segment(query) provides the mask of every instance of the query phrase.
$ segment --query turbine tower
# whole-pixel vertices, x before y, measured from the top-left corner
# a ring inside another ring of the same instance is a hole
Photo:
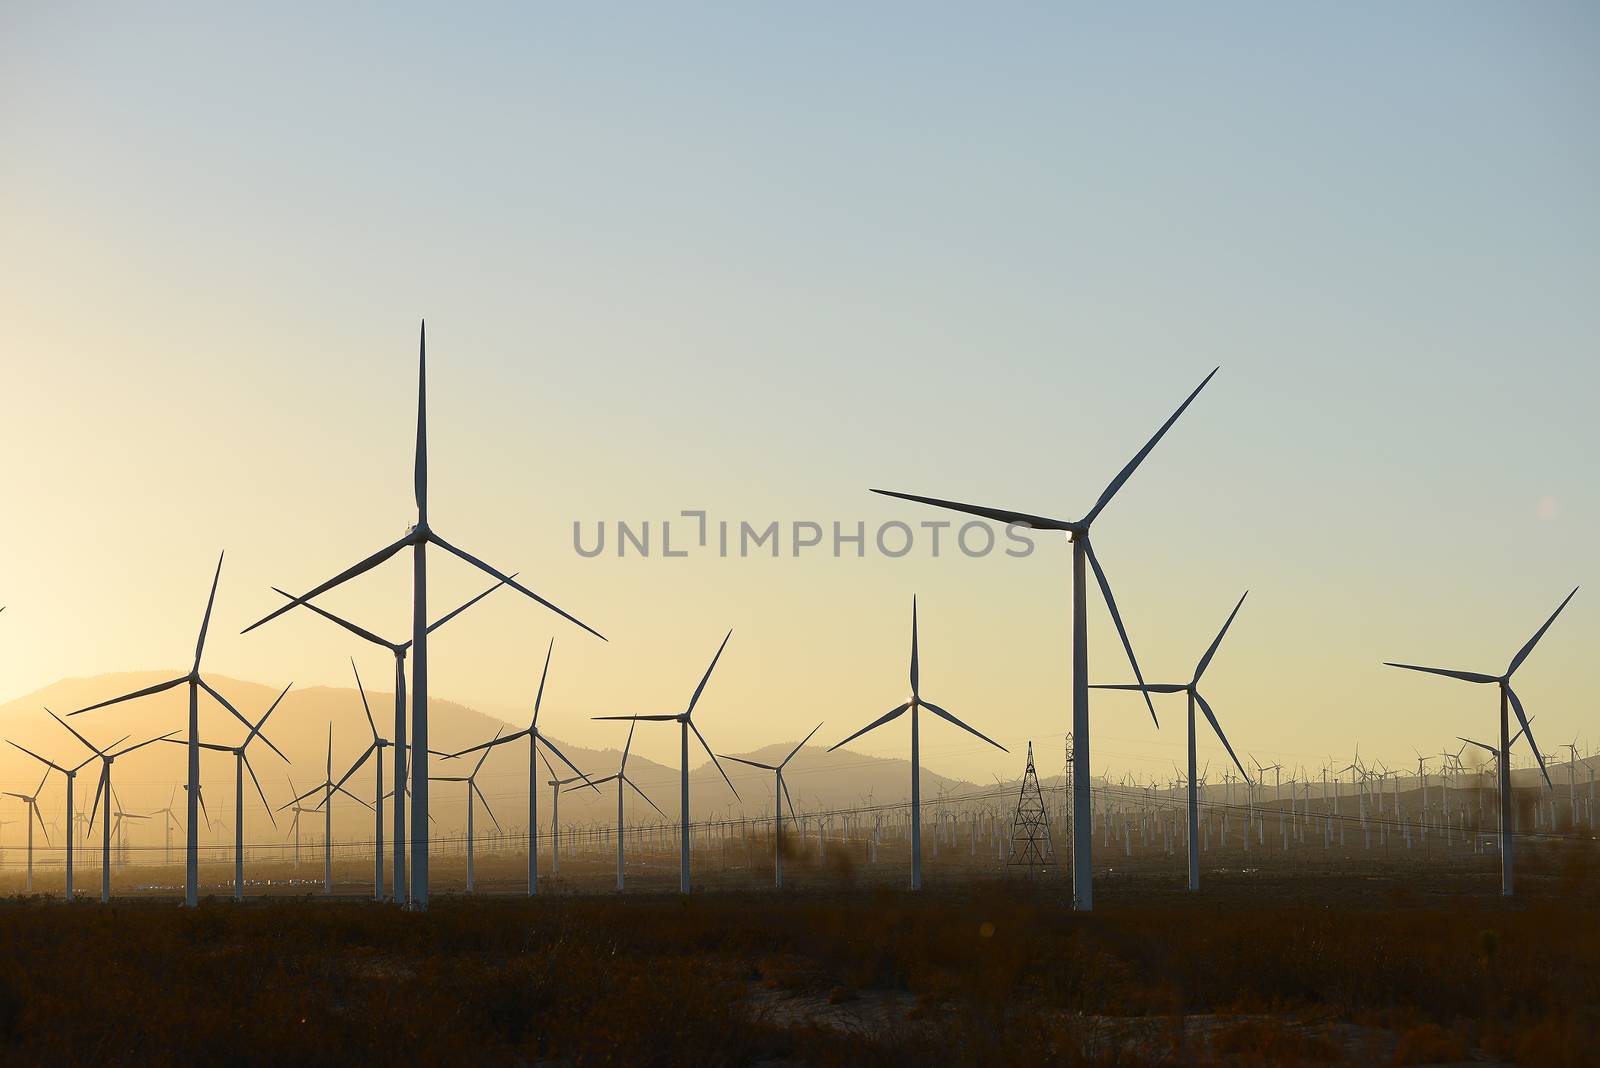
[[[783,884],[782,849],[782,818],[783,804],[787,802],[794,817],[794,807],[783,776],[783,769],[820,728],[820,722],[782,761],[774,765],[729,755],[724,758],[749,766],[773,772],[775,776],[774,798],[775,802],[774,821],[774,856],[775,886],[781,888]]]
[[[380,565],[404,549],[411,548],[413,565],[412,704],[411,743],[416,753],[409,767],[413,809],[422,815],[410,821],[410,907],[426,909],[428,902],[429,845],[427,815],[429,810],[428,741],[428,692],[426,547],[431,543],[472,565],[603,640],[604,636],[499,570],[443,539],[429,525],[426,420],[426,339],[424,322],[419,333],[419,378],[414,483],[417,523],[401,538],[245,628],[245,633]],[[397,745],[405,740],[397,736]]]
[[[1093,828],[1087,816],[1091,803],[1088,672],[1086,567],[1092,569],[1137,681],[1144,682],[1107,579],[1090,543],[1090,528],[1106,506],[1219,369],[1213,370],[1104,490],[1091,510],[1081,519],[1072,521],[878,489],[873,492],[1038,530],[1057,531],[1067,534],[1073,547],[1072,613],[1073,625],[1072,671],[1073,677],[1072,727],[1073,747],[1073,908],[1084,911],[1092,910],[1092,862]],[[1147,693],[1147,702],[1154,720],[1154,708]]]
[[[47,781],[49,772],[47,768],[34,792],[30,794],[6,791],[4,796],[10,796],[23,801],[26,807],[26,813],[23,821],[27,828],[27,852],[25,892],[31,894],[33,890],[33,854],[34,850],[33,825],[36,820],[48,846],[50,842],[49,836],[39,811],[37,800]]]
[[[199,753],[201,748],[198,724],[198,695],[201,688],[236,717],[249,730],[253,725],[231,703],[205,681],[199,671],[224,555],[220,554],[198,639],[191,671],[184,676],[81,708],[68,715],[74,715],[155,694],[186,684],[188,688],[187,799],[185,906],[192,908],[198,906],[198,830],[197,807],[200,777]],[[287,761],[286,757],[268,740],[267,745]]]
[[[465,776],[434,776],[432,781],[447,782],[461,782],[466,784],[467,819],[466,856],[466,891],[471,894],[474,890],[474,794],[481,801],[498,831],[499,825],[490,805],[477,785],[475,780],[489,754],[489,748],[485,747],[471,773]]]
[[[1547,620],[1514,656],[1503,674],[1496,675],[1391,662],[1384,662],[1389,666],[1448,677],[1471,683],[1496,685],[1499,690],[1499,744],[1497,778],[1500,795],[1502,896],[1513,896],[1512,796],[1509,753],[1511,742],[1509,734],[1508,707],[1514,712],[1536,758],[1547,787],[1551,784],[1522,703],[1511,685],[1512,677],[1578,591],[1576,586],[1560,604]]]
[[[911,890],[920,890],[922,885],[921,856],[920,781],[920,761],[918,713],[922,708],[963,729],[1004,752],[1009,752],[1006,748],[960,720],[944,709],[920,697],[920,680],[918,646],[917,604],[914,596],[912,638],[909,677],[911,692],[909,700],[829,748],[829,753],[853,740],[899,717],[909,709],[911,713],[911,811],[912,824],[911,845],[912,858]]]
[[[1199,835],[1195,709],[1197,704],[1245,779],[1247,789],[1251,783],[1250,778],[1232,749],[1210,705],[1199,691],[1199,683],[1248,594],[1247,590],[1230,614],[1213,642],[1199,661],[1191,680],[1186,683],[1162,684],[1094,684],[1093,689],[1137,691],[1147,695],[1185,693],[1187,697],[1188,859],[1188,890],[1199,890]],[[1246,828],[1246,850],[1250,828]]]
[[[591,717],[597,720],[659,721],[680,723],[681,733],[680,828],[680,893],[690,894],[691,881],[690,854],[689,749],[688,737],[691,730],[737,799],[738,793],[716,756],[692,720],[692,713],[731,635],[730,629],[691,697],[685,710],[681,713],[625,716]]]
[[[625,884],[625,850],[624,845],[625,833],[623,785],[629,786],[665,820],[669,817],[626,774],[626,766],[631,748],[631,741],[636,724],[630,724],[628,739],[625,744],[618,772],[612,775],[590,781],[595,787],[612,780],[617,781],[617,892],[623,892]]]

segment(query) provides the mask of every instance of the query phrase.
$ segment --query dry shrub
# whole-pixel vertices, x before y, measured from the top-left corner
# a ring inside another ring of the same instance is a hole
[[[1468,1042],[1460,1035],[1436,1024],[1428,1023],[1407,1030],[1399,1035],[1392,1062],[1397,1065],[1415,1065],[1469,1060],[1471,1052]]]
[[[1339,1053],[1327,1039],[1275,1020],[1245,1019],[1221,1027],[1211,1035],[1210,1048],[1219,1063],[1231,1065],[1311,1065],[1331,1063],[1339,1059]]]

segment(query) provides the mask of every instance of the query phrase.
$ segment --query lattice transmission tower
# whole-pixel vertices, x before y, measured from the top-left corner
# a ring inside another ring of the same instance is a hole
[[[1053,849],[1050,838],[1049,816],[1037,777],[1030,740],[1028,747],[1027,761],[1013,821],[1008,865],[1041,870],[1053,861]]]

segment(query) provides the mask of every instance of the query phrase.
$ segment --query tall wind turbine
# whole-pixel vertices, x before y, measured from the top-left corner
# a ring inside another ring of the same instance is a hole
[[[1104,571],[1095,555],[1089,537],[1092,524],[1151,451],[1219,369],[1213,370],[1104,490],[1091,510],[1082,519],[1071,521],[884,490],[873,490],[885,495],[945,508],[1028,528],[1066,533],[1073,546],[1072,616],[1073,620],[1073,715],[1073,811],[1085,815],[1091,811],[1091,786],[1088,671],[1086,566],[1092,569],[1136,678],[1142,685],[1143,679]],[[1073,819],[1073,908],[1085,911],[1092,909],[1092,821],[1086,818]],[[1154,720],[1154,706],[1145,696]]]
[[[26,813],[23,821],[27,827],[27,856],[25,892],[31,895],[33,888],[33,824],[37,820],[41,832],[45,837],[46,845],[50,844],[49,836],[39,811],[37,801],[39,795],[42,791],[48,778],[49,770],[47,768],[33,794],[25,794],[8,791],[4,794],[23,801],[26,807]]]
[[[1137,691],[1146,695],[1183,693],[1187,695],[1188,827],[1188,890],[1199,890],[1199,831],[1196,756],[1196,733],[1195,710],[1197,704],[1240,771],[1249,787],[1250,778],[1232,749],[1211,707],[1198,689],[1200,681],[1248,594],[1247,590],[1228,617],[1213,642],[1199,661],[1190,682],[1167,684],[1103,684],[1090,687],[1096,689]]]
[[[537,829],[538,825],[538,769],[539,749],[541,745],[560,759],[580,778],[584,774],[539,730],[538,720],[553,647],[553,637],[548,647],[529,727],[506,735],[497,734],[491,741],[451,754],[451,758],[509,743],[524,737],[529,740],[528,762],[529,766],[528,853],[528,892],[531,897],[537,893],[538,873]]]
[[[559,879],[559,842],[560,836],[559,813],[559,798],[563,787],[582,782],[597,790],[597,785],[582,774],[560,779],[546,757],[546,766],[552,777],[546,784],[552,788],[552,875]]]
[[[773,765],[725,754],[726,759],[757,768],[773,772],[775,776],[774,799],[775,803],[774,820],[774,853],[775,885],[781,889],[783,882],[782,853],[782,816],[783,806],[786,801],[793,816],[794,808],[783,775],[783,769],[820,728],[821,722],[781,761]]]
[[[292,686],[292,682],[286,686],[259,720],[253,724],[244,739],[236,746],[226,746],[213,743],[200,743],[201,748],[233,755],[235,764],[235,818],[234,901],[242,901],[244,882],[243,866],[244,820],[244,800],[243,781],[247,771],[255,787],[272,824],[276,827],[275,816],[247,755],[248,745],[258,737],[268,745],[273,745],[261,732],[266,722]],[[170,804],[167,809],[155,814],[164,814],[171,819]]]
[[[626,774],[626,766],[631,748],[631,741],[636,724],[630,724],[628,739],[625,744],[618,772],[612,775],[590,781],[595,787],[612,780],[617,781],[617,890],[622,893],[625,885],[625,830],[623,785],[629,786],[665,820],[668,816]]]
[[[185,905],[192,908],[198,906],[198,832],[197,805],[199,794],[200,766],[199,760],[198,695],[202,689],[237,718],[249,730],[253,725],[225,697],[207,683],[199,672],[224,556],[220,555],[198,638],[192,667],[186,675],[82,708],[69,715],[73,715],[155,694],[186,684],[189,691],[187,751],[187,803]]]
[[[9,744],[50,768],[63,774],[66,782],[66,807],[69,831],[65,839],[65,898],[69,901],[73,899],[74,891],[74,849],[76,836],[72,831],[74,786],[76,773],[96,758],[92,754],[78,765],[70,768],[57,764],[29,750],[12,740]],[[113,744],[120,744],[125,738]]]
[[[393,770],[395,782],[404,781],[406,769],[406,683],[405,660],[413,643],[410,639],[400,644],[385,639],[312,603],[302,602],[303,606],[368,642],[384,647],[394,658],[394,694],[395,740],[381,743],[394,749]],[[395,791],[393,807],[393,879],[395,900],[404,904],[409,896],[406,890],[406,820],[405,799],[407,792]],[[502,581],[473,597],[427,627],[430,634],[506,583]],[[382,870],[382,822],[381,818],[382,778],[381,768],[378,774],[380,802],[376,806],[375,864]],[[273,590],[294,603],[294,596],[277,587]],[[381,874],[377,880],[379,897],[381,897]],[[379,738],[373,725],[374,739]]]
[[[461,782],[466,784],[467,818],[466,861],[466,891],[471,894],[474,890],[474,794],[480,800],[499,831],[498,821],[475,780],[489,754],[490,747],[483,747],[483,751],[471,773],[465,776],[434,776],[432,781],[449,782]]]
[[[110,790],[112,766],[116,759],[143,747],[172,737],[176,731],[123,748],[115,748],[120,742],[103,750],[93,745],[60,717],[51,712],[51,716],[101,760],[101,771],[93,804],[89,812],[88,828],[91,832],[102,793],[106,799],[104,817],[102,821],[102,878],[101,901],[105,903],[110,901],[111,836],[112,804]]]
[[[692,713],[731,635],[730,629],[691,697],[685,710],[680,713],[625,716],[591,717],[598,720],[656,721],[679,723],[681,736],[680,822],[680,893],[689,894],[691,885],[690,846],[691,825],[689,793],[689,734],[691,730],[737,799],[738,793],[716,756],[692,720]]]
[[[504,573],[443,539],[429,527],[426,430],[426,341],[424,321],[419,338],[419,386],[414,481],[417,523],[401,538],[245,628],[245,633],[390,559],[406,547],[413,550],[413,588],[412,743],[418,752],[410,767],[413,809],[427,815],[429,794],[428,757],[428,715],[426,547],[430,542],[508,585],[603,640],[604,636]],[[427,908],[429,851],[427,821],[419,818],[410,821],[411,855],[410,906],[421,909]]]
[[[1526,716],[1523,704],[1511,686],[1512,677],[1578,591],[1576,586],[1560,604],[1547,620],[1513,657],[1504,673],[1498,676],[1475,672],[1429,667],[1401,663],[1385,662],[1389,666],[1444,676],[1475,684],[1493,684],[1499,688],[1499,732],[1500,744],[1497,777],[1500,795],[1502,883],[1502,896],[1513,896],[1513,864],[1511,826],[1512,797],[1509,752],[1511,741],[1508,731],[1508,705],[1513,710],[1532,749],[1547,786],[1552,785]]]
[[[385,795],[383,781],[383,748],[393,746],[393,742],[380,736],[377,731],[358,671],[352,657],[351,664],[360,697],[372,736],[372,742],[335,785],[341,786],[353,776],[369,758],[374,758],[376,786],[373,808],[375,818],[374,839],[374,898],[380,902],[383,898],[383,801]],[[396,767],[403,767],[403,758],[396,756]],[[402,900],[398,882],[396,888],[396,901]],[[396,877],[401,876],[397,860]],[[403,670],[396,674],[403,679]],[[403,803],[397,806],[403,812]],[[403,721],[403,714],[397,717]]]
[[[331,849],[332,827],[331,805],[334,793],[343,793],[363,807],[369,806],[331,779],[332,761],[332,722],[329,726],[326,766],[326,777],[323,783],[294,798],[288,804],[279,807],[280,811],[295,805],[318,792],[323,793],[323,799],[310,811],[323,810],[325,824],[324,843],[324,895],[332,895]]]
[[[912,860],[911,889],[920,890],[922,885],[921,854],[919,712],[923,708],[1005,752],[1006,748],[960,720],[944,709],[920,697],[920,678],[918,648],[917,604],[914,596],[912,638],[909,677],[911,692],[909,700],[829,748],[830,752],[910,711],[911,715],[911,809],[912,829],[911,842]]]

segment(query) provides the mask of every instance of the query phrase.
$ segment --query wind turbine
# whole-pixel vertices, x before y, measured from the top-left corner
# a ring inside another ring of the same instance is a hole
[[[379,748],[389,746],[394,749],[393,770],[395,781],[404,781],[406,769],[406,683],[405,660],[413,642],[396,643],[383,638],[313,603],[299,602],[302,606],[338,625],[360,638],[388,650],[394,658],[394,689],[395,742],[383,741]],[[395,791],[393,809],[393,880],[396,901],[405,902],[409,897],[406,887],[406,828],[405,793]],[[506,583],[501,580],[426,627],[430,634]],[[382,870],[382,822],[381,818],[382,778],[381,768],[378,774],[380,803],[376,807],[375,864]],[[294,595],[274,586],[273,591],[294,602]],[[381,899],[381,875],[377,878],[378,894]],[[380,741],[373,725],[374,741]]]
[[[429,801],[428,750],[428,699],[426,547],[430,542],[513,588],[605,641],[604,636],[504,573],[450,543],[431,529],[428,522],[426,420],[426,345],[424,321],[419,338],[419,379],[417,429],[414,470],[414,491],[418,522],[401,538],[245,628],[245,633],[381,564],[409,546],[413,553],[413,589],[412,742],[419,754],[410,766],[413,807],[426,815]],[[427,908],[429,851],[427,822],[418,818],[410,822],[411,856],[410,906],[421,909]],[[396,743],[405,741],[397,734]]]
[[[372,742],[339,781],[337,785],[341,786],[362,767],[369,758],[376,756],[374,763],[376,783],[375,800],[372,807],[375,815],[374,845],[375,851],[374,894],[376,901],[383,899],[383,833],[382,802],[384,798],[382,749],[395,744],[381,737],[377,731],[357,668],[352,657],[351,665],[372,736]],[[403,758],[397,756],[396,767],[403,768]],[[401,900],[399,885],[397,881],[396,900]],[[396,877],[402,875],[397,860]],[[403,801],[396,809],[403,811]],[[308,605],[311,609],[321,611],[313,605]],[[397,674],[403,679],[403,670]]]
[[[63,774],[66,782],[66,807],[69,830],[65,838],[65,898],[70,901],[74,898],[74,856],[75,836],[71,831],[73,815],[73,799],[76,773],[96,758],[93,754],[76,766],[71,768],[56,764],[12,741],[8,743],[43,764],[49,769],[53,769]],[[113,744],[119,744],[124,738]]]
[[[1086,567],[1092,569],[1137,681],[1144,682],[1104,571],[1090,544],[1090,527],[1132,474],[1220,368],[1210,373],[1107,486],[1091,510],[1081,519],[1072,521],[884,490],[873,490],[884,495],[945,508],[1019,526],[1067,534],[1073,547],[1072,617],[1073,621],[1073,711],[1072,715],[1073,755],[1073,812],[1085,815],[1092,810],[1089,718]],[[1092,822],[1086,818],[1073,818],[1073,908],[1084,911],[1092,910]],[[1153,720],[1156,713],[1147,693],[1146,698]]]
[[[188,712],[187,804],[185,906],[192,907],[198,906],[198,835],[197,806],[200,775],[200,743],[198,723],[198,694],[202,688],[232,714],[248,729],[253,725],[231,703],[205,681],[200,672],[200,665],[224,557],[220,555],[198,638],[192,667],[186,675],[82,708],[69,715],[73,715],[155,694],[187,683],[189,693]]]
[[[622,892],[624,888],[624,845],[625,833],[623,784],[628,785],[666,820],[667,816],[626,774],[626,767],[631,747],[631,741],[636,723],[630,725],[628,738],[624,748],[618,772],[612,775],[589,781],[596,789],[601,784],[613,780],[617,781],[617,891]]]
[[[1539,629],[1515,655],[1502,675],[1495,675],[1390,662],[1384,662],[1389,666],[1444,676],[1471,683],[1496,685],[1499,690],[1499,706],[1500,748],[1497,777],[1500,792],[1502,896],[1513,896],[1513,865],[1511,827],[1512,797],[1509,752],[1511,741],[1508,735],[1508,705],[1514,711],[1538,763],[1547,787],[1551,784],[1522,703],[1511,686],[1512,677],[1578,591],[1576,586]]]
[[[680,893],[689,894],[691,885],[690,844],[689,772],[688,762],[689,748],[688,738],[691,730],[737,798],[738,794],[716,756],[692,720],[692,713],[731,635],[730,629],[691,697],[685,710],[681,713],[623,716],[591,717],[598,720],[658,721],[679,723],[681,736],[680,823]]]
[[[528,892],[531,897],[537,893],[538,875],[537,829],[538,823],[537,802],[539,745],[543,746],[560,759],[576,774],[582,777],[583,773],[538,729],[538,720],[553,647],[553,637],[548,647],[529,727],[506,735],[497,735],[495,739],[450,755],[454,758],[514,741],[526,737],[529,741],[528,761],[529,765],[528,854]]]
[[[263,726],[292,686],[292,681],[278,696],[259,720],[251,726],[245,738],[236,746],[226,746],[214,743],[199,742],[201,748],[233,755],[235,764],[235,787],[236,815],[234,823],[235,848],[234,867],[234,901],[242,901],[244,881],[243,870],[244,816],[244,799],[243,782],[246,771],[255,787],[272,824],[276,827],[275,816],[247,755],[248,745],[258,737],[268,745],[273,745],[262,732]],[[170,804],[164,814],[171,819]]]
[[[911,844],[912,860],[911,889],[920,891],[922,883],[921,863],[920,762],[918,713],[922,708],[963,729],[1004,752],[1009,752],[1006,748],[960,720],[944,709],[920,697],[920,682],[918,646],[917,604],[914,596],[911,652],[909,676],[911,695],[907,701],[828,749],[830,753],[851,741],[897,718],[909,710],[911,714]],[[1080,812],[1089,811],[1086,806]]]
[[[61,717],[46,709],[49,714],[100,759],[102,765],[94,802],[89,811],[88,827],[91,831],[102,793],[106,796],[106,804],[102,826],[102,881],[101,900],[103,904],[110,901],[111,841],[111,806],[110,787],[112,766],[116,759],[140,748],[172,737],[176,731],[120,749],[115,748],[120,742],[103,750],[96,747],[74,729]]]
[[[783,883],[782,852],[782,818],[783,804],[787,802],[793,816],[794,808],[783,777],[783,769],[820,728],[821,722],[781,761],[773,765],[725,754],[726,759],[757,768],[773,772],[775,776],[774,847],[775,885],[781,889]]]
[[[1158,684],[1094,684],[1093,689],[1137,691],[1146,695],[1183,693],[1187,695],[1188,836],[1188,890],[1199,890],[1199,834],[1195,709],[1197,704],[1249,785],[1250,778],[1232,749],[1211,707],[1198,689],[1201,680],[1248,594],[1246,590],[1213,641],[1200,660],[1190,681],[1186,683]]]
[[[23,821],[27,827],[27,859],[25,892],[31,894],[33,890],[33,824],[36,819],[45,838],[46,844],[50,844],[49,836],[38,809],[37,798],[44,788],[50,769],[46,770],[32,795],[8,791],[4,795],[20,799],[26,805],[27,811]]]
[[[474,793],[481,801],[498,831],[500,826],[489,804],[476,783],[475,778],[488,756],[490,747],[485,746],[472,772],[465,776],[434,776],[432,781],[449,782],[464,782],[467,788],[466,891],[470,893],[474,892]]]
[[[365,803],[338,784],[334,783],[331,777],[332,763],[332,722],[329,726],[325,781],[293,799],[279,810],[292,806],[320,791],[324,794],[322,801],[308,811],[323,810],[325,823],[324,848],[325,857],[324,872],[324,895],[332,895],[331,851],[331,834],[332,828],[331,803],[335,792],[343,793],[364,807],[368,807]]]
[[[552,829],[552,876],[559,878],[559,799],[562,788],[574,783],[583,782],[598,791],[597,785],[582,774],[560,779],[546,757],[546,766],[552,777],[547,783],[553,790],[551,825]]]

